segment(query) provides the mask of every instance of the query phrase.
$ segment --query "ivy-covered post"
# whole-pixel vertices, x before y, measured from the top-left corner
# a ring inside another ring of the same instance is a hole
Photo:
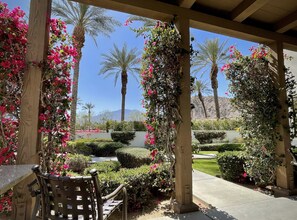
[[[181,47],[189,53],[184,54],[182,64],[181,90],[181,94],[179,97],[180,114],[182,119],[177,131],[177,136],[175,154],[176,161],[175,166],[175,190],[176,202],[174,205],[174,211],[178,213],[184,213],[194,211],[198,209],[196,205],[193,203],[192,194],[192,158],[191,135],[191,100],[190,96],[191,92],[190,65],[190,38],[189,19],[181,16],[178,16],[175,24],[181,36]]]
[[[29,65],[25,72],[23,86],[23,92],[21,102],[20,127],[19,132],[19,142],[17,154],[17,164],[28,164],[39,163],[38,149],[37,149],[40,144],[40,138],[38,133],[40,93],[41,84],[42,68],[34,65]],[[29,21],[28,38],[28,45],[26,57],[26,62],[28,63],[32,62],[41,63],[46,59],[49,40],[49,25],[51,10],[51,0],[31,0]],[[13,219],[23,220],[24,219],[31,219],[31,213],[33,209],[32,200],[27,188],[27,184],[33,179],[33,175],[32,178],[28,178],[19,184],[14,188]]]
[[[279,101],[281,106],[278,112],[278,118],[279,124],[276,128],[279,136],[277,140],[276,152],[276,159],[280,159],[281,163],[276,169],[276,184],[277,186],[274,190],[276,196],[283,196],[291,194],[294,187],[294,181],[293,168],[290,163],[292,160],[288,150],[291,146],[290,133],[288,113],[288,106],[286,90],[285,80],[285,71],[284,58],[283,43],[279,41],[274,42],[276,43],[269,45],[272,51],[272,64],[277,76],[276,79],[277,86],[280,88],[279,97]]]

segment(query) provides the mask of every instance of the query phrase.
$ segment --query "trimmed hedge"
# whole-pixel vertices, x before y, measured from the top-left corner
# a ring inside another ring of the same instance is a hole
[[[89,143],[106,142],[113,142],[112,139],[94,138],[96,139],[78,139],[74,141],[68,141],[67,144],[67,151],[74,154],[82,154],[87,156],[93,154],[93,150],[88,145]]]
[[[101,139],[97,138],[99,139],[81,139],[74,141],[69,141],[67,144],[68,148],[68,152],[73,153],[86,155],[105,156],[115,156],[115,150],[116,150],[124,146],[124,145],[118,142],[113,142],[112,139]]]
[[[111,132],[111,137],[113,141],[117,142],[121,142],[121,143],[129,145],[131,140],[133,140],[135,137],[135,132],[127,131],[114,131],[116,132]]]
[[[169,168],[165,166],[161,166],[152,172],[149,165],[145,165],[140,167],[132,169],[122,169],[118,172],[100,173],[99,176],[100,183],[103,195],[107,195],[117,188],[121,184],[126,184],[127,191],[128,197],[128,207],[129,211],[134,210],[143,210],[144,207],[151,205],[151,200],[157,191],[159,197],[161,192],[161,195],[168,196],[171,191],[172,193],[172,185],[170,184],[169,177],[170,177]]]
[[[143,121],[133,121],[134,129],[136,131],[147,131],[146,127]]]
[[[235,130],[242,126],[242,120],[239,118],[235,118],[233,119],[219,119],[221,120],[213,119],[198,119],[193,121],[192,129],[195,130]]]
[[[243,151],[244,149],[243,144],[239,143],[226,143],[228,144],[224,144],[218,147],[218,152],[233,151]]]
[[[91,142],[93,143],[88,143],[87,146],[92,149],[92,154],[98,157],[116,156],[114,155],[116,155],[115,151],[125,146],[122,143],[118,142]]]
[[[228,181],[241,182],[242,180],[244,172],[245,174],[244,168],[245,158],[243,154],[243,152],[233,151],[225,151],[227,152],[217,154],[217,159],[218,163],[223,179],[230,180]]]
[[[121,163],[122,167],[128,168],[132,168],[139,167],[145,164],[149,164],[151,163],[150,152],[148,149],[137,147],[126,147],[119,149],[116,151],[116,155],[119,162]]]
[[[194,131],[194,135],[197,140],[198,140],[200,144],[212,143],[213,141],[213,139],[221,139],[221,140],[225,138],[226,134],[226,132],[220,131]]]
[[[81,154],[67,154],[67,158],[65,163],[68,164],[70,170],[74,172],[81,173],[88,167],[88,164],[91,160],[91,158],[87,156],[85,156]]]
[[[88,175],[88,174],[91,169],[95,169],[99,172],[97,173],[106,173],[115,171],[119,171],[121,165],[120,164],[118,161],[104,161],[102,162],[98,162],[94,164],[93,164],[89,167],[84,170],[84,175]]]
[[[192,148],[197,150],[198,151],[218,151],[218,148],[222,145],[224,145],[224,143],[212,143],[210,144],[196,144],[192,146]]]

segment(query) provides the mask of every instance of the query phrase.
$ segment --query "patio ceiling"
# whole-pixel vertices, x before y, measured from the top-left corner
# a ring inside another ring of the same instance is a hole
[[[297,51],[297,0],[72,0],[74,1],[96,6],[151,18],[155,19],[168,21],[173,19],[174,15],[186,17],[190,20],[191,27],[251,41],[262,43],[269,45],[275,41],[283,41],[285,49]]]

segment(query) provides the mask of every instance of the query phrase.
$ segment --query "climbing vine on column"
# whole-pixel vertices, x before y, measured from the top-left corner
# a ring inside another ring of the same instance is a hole
[[[222,68],[230,81],[229,90],[234,95],[232,102],[241,113],[243,120],[243,124],[241,129],[241,133],[245,141],[247,157],[245,169],[248,175],[254,180],[256,184],[264,186],[270,184],[274,184],[275,178],[275,167],[280,164],[282,158],[277,158],[275,153],[276,145],[276,141],[282,138],[277,131],[276,127],[280,124],[278,116],[281,106],[279,99],[279,91],[286,88],[279,88],[275,71],[270,62],[270,52],[268,48],[261,46],[251,48],[251,56],[243,56],[236,48],[231,47],[232,56],[233,58],[231,62],[227,64]],[[292,77],[287,74],[286,85],[289,98],[293,96],[294,82]]]
[[[148,132],[146,138],[146,144],[152,148],[152,156],[156,163],[153,167],[157,167],[159,163],[165,160],[171,162],[171,174],[174,174],[174,165],[175,161],[174,152],[176,141],[177,129],[181,121],[179,110],[178,98],[181,93],[180,82],[182,74],[181,67],[181,60],[184,52],[180,46],[181,40],[181,36],[180,35],[173,25],[157,22],[156,26],[150,30],[149,34],[146,37],[144,51],[142,58],[142,64],[141,83],[143,90],[143,107],[146,108],[146,125]]]

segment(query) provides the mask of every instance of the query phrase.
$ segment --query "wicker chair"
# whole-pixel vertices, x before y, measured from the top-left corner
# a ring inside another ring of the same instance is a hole
[[[91,176],[79,177],[64,177],[41,173],[38,164],[32,168],[37,178],[38,188],[34,187],[34,182],[28,186],[32,196],[36,196],[36,202],[32,219],[97,219],[102,220],[106,219],[117,209],[122,205],[122,219],[127,220],[127,195],[125,185],[120,185],[115,191],[108,195],[103,197],[100,190],[97,172],[95,169],[90,171]],[[122,198],[117,200],[116,199],[121,192],[123,194]]]

